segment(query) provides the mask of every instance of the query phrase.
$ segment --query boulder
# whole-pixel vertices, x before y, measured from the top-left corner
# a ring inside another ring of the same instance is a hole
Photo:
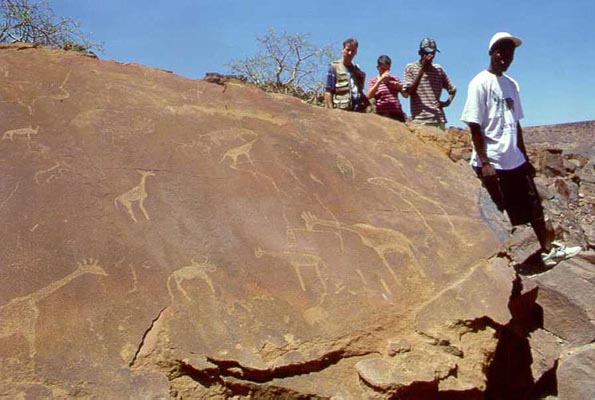
[[[578,400],[591,399],[595,398],[595,385],[593,385],[593,378],[595,375],[595,348],[591,345],[571,352],[561,360],[558,369],[558,394],[560,400]]]
[[[595,340],[595,298],[593,294],[595,287],[595,266],[584,257],[588,257],[588,253],[562,262],[552,269],[544,273],[528,278],[539,287],[536,302],[543,309],[543,328],[573,346],[585,345]]]
[[[535,382],[539,381],[544,375],[555,368],[562,352],[562,341],[550,333],[543,329],[538,329],[529,334],[529,344],[531,352],[531,370],[532,376]]]
[[[433,367],[419,373],[424,377],[449,375],[449,387],[482,388],[486,379],[481,369],[472,372],[463,360],[486,363],[494,347],[494,332],[489,323],[474,332],[476,320],[505,321],[511,269],[488,262],[498,251],[500,242],[478,208],[479,182],[468,167],[453,163],[443,151],[421,141],[403,124],[371,114],[349,113],[310,106],[294,98],[264,92],[232,80],[221,82],[193,81],[165,71],[90,58],[59,50],[2,46],[0,61],[0,165],[4,173],[0,188],[0,210],[3,214],[0,283],[0,394],[9,397],[82,397],[113,398],[212,397],[305,398],[384,395],[360,384],[358,372],[379,387],[397,387],[411,380],[391,371],[375,379],[368,364],[397,363],[412,357],[432,357]],[[444,330],[440,304],[447,305],[466,332],[460,341]],[[411,350],[376,360],[396,338],[411,341]],[[449,340],[451,347],[437,346],[415,331],[416,326],[439,341]],[[461,382],[452,371],[452,365],[461,366]]]

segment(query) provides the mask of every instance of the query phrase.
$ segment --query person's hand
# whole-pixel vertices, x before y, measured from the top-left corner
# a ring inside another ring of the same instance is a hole
[[[492,165],[488,163],[483,163],[481,170],[482,178],[485,179],[497,179],[496,171]]]
[[[400,91],[402,90],[402,86],[396,79],[390,78],[392,79],[388,80],[387,85],[388,85],[394,88],[398,91]]]
[[[388,83],[386,82],[390,81],[390,70],[388,70],[381,74],[379,81],[383,83]]]
[[[433,57],[434,59],[434,54],[432,53],[428,53],[423,55],[421,62],[422,66],[422,69],[426,70],[432,65]]]
[[[495,169],[488,163],[484,163],[481,169],[482,178],[483,184],[492,199],[499,210],[502,211],[505,209],[505,201]]]
[[[440,108],[444,108],[449,106],[451,103],[450,99],[445,101],[439,101]]]

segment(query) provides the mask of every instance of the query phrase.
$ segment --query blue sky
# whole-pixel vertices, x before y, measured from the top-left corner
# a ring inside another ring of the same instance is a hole
[[[509,31],[524,40],[508,73],[519,82],[525,115],[523,126],[551,124],[595,119],[595,25],[592,20],[595,13],[595,0],[502,0],[498,1],[466,0],[387,1],[383,2],[304,0],[289,2],[277,0],[52,0],[51,4],[56,14],[70,17],[79,21],[92,40],[104,44],[104,52],[99,54],[100,58],[141,64],[169,70],[192,79],[202,79],[206,72],[229,73],[226,65],[232,60],[254,55],[257,50],[256,36],[262,36],[270,28],[291,33],[307,33],[311,42],[320,46],[331,44],[339,50],[345,37],[356,37],[361,45],[355,61],[371,78],[375,72],[376,59],[381,54],[388,54],[393,60],[392,72],[401,78],[406,63],[416,60],[419,41],[426,36],[435,38],[441,52],[435,61],[443,66],[458,89],[457,97],[447,111],[448,125],[463,126],[459,119],[470,79],[488,65],[487,45],[492,34],[498,31]],[[409,109],[408,100],[404,100],[405,110]]]

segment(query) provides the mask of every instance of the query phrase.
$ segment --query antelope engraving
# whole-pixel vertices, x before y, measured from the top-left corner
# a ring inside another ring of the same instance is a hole
[[[195,259],[191,259],[191,265],[183,267],[173,272],[167,279],[167,286],[172,305],[175,300],[172,287],[172,280],[175,282],[177,290],[181,292],[188,301],[192,301],[183,287],[182,282],[198,278],[203,280],[209,287],[212,293],[215,294],[215,289],[213,283],[208,274],[216,271],[216,266],[211,263],[207,260],[200,262],[196,262]]]
[[[45,170],[42,170],[35,173],[34,178],[36,184],[40,185],[40,178],[47,176],[47,178],[45,178],[45,182],[48,183],[57,178],[64,175],[67,172],[71,171],[71,166],[65,162],[61,161],[58,161],[51,167]]]
[[[116,208],[118,208],[118,202],[122,204],[126,209],[132,219],[135,223],[138,222],[133,212],[132,207],[133,202],[139,202],[139,207],[147,220],[151,220],[144,206],[144,201],[148,196],[145,187],[146,178],[149,176],[155,176],[155,172],[138,170],[136,171],[141,174],[141,180],[139,184],[121,195],[115,198],[114,201]]]
[[[98,260],[90,259],[79,262],[75,271],[61,279],[51,283],[47,286],[36,291],[26,296],[15,298],[5,305],[0,306],[0,338],[5,338],[17,334],[23,335],[27,342],[29,350],[29,357],[33,359],[36,353],[35,342],[35,331],[36,323],[39,313],[37,303],[76,278],[86,274],[92,274],[104,276],[108,275],[101,266],[98,265]]]
[[[322,274],[323,270],[325,274],[328,269],[322,258],[314,254],[307,253],[287,252],[280,252],[268,251],[262,250],[259,246],[254,250],[256,258],[260,258],[265,255],[283,260],[290,264],[296,274],[303,292],[307,290],[302,273],[302,268],[314,268],[316,274],[323,289],[323,293],[327,293],[327,286]]]
[[[9,140],[14,141],[14,137],[17,136],[26,136],[28,140],[31,140],[31,135],[37,135],[39,130],[39,125],[34,129],[31,127],[27,127],[21,128],[5,131],[4,136],[3,134],[2,140],[11,139]]]
[[[417,272],[424,276],[426,275],[420,266],[413,250],[416,250],[414,245],[409,239],[399,232],[385,228],[380,228],[365,224],[359,224],[349,225],[337,221],[320,219],[309,212],[303,212],[302,217],[307,231],[313,231],[317,225],[340,229],[357,234],[364,245],[373,249],[396,282],[399,283],[395,272],[386,259],[386,254],[398,252],[402,252],[408,255],[412,262],[417,268]]]
[[[232,161],[230,167],[237,170],[237,164],[239,156],[244,156],[248,161],[252,165],[254,165],[252,160],[250,156],[250,152],[253,146],[257,139],[253,140],[239,146],[232,148],[225,152],[222,158],[219,163],[222,163],[228,156]]]

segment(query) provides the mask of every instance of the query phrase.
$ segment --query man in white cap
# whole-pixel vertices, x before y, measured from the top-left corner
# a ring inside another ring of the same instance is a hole
[[[438,64],[433,63],[436,53],[440,52],[437,47],[435,40],[431,38],[424,38],[420,43],[420,47],[418,53],[420,57],[418,61],[407,64],[403,76],[403,91],[404,97],[410,96],[411,117],[413,122],[422,124],[436,126],[444,130],[447,121],[443,109],[450,105],[456,94],[456,87],[450,80],[443,68]],[[446,101],[440,101],[443,88],[450,94]]]
[[[545,220],[541,201],[534,183],[535,170],[529,162],[523,139],[522,129],[519,121],[524,116],[520,100],[518,83],[504,73],[510,66],[514,58],[515,49],[523,43],[520,39],[506,32],[497,32],[491,39],[489,43],[490,66],[475,76],[469,84],[467,100],[461,118],[470,127],[474,149],[470,163],[480,178],[500,211],[506,211],[513,226],[530,223],[541,245],[541,259],[546,266],[552,267],[562,260],[576,255],[581,251],[581,247],[568,247],[554,240],[554,232]]]

